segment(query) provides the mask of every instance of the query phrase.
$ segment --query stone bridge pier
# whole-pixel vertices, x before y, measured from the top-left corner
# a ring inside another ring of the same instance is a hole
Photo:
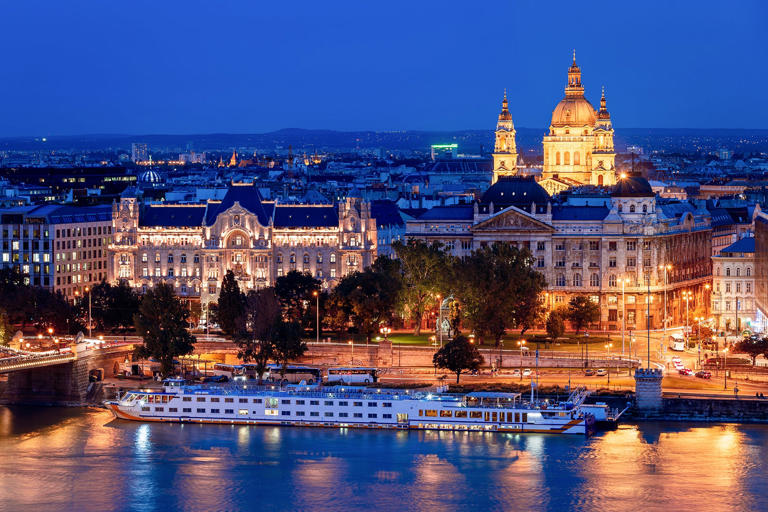
[[[98,381],[115,375],[115,369],[128,357],[130,358],[133,350],[132,346],[78,351],[78,357],[72,361],[53,365],[15,371],[8,373],[8,380],[5,391],[0,398],[3,403],[11,404],[56,405],[79,405],[87,402],[91,376]]]

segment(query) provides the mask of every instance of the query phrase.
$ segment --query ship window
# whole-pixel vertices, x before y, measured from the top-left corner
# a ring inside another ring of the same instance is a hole
[[[220,409],[211,409],[211,411],[209,411],[213,414],[217,414],[220,413]]]
[[[368,402],[368,407],[377,407],[377,402]]]
[[[482,418],[482,413],[479,411],[470,411],[469,416],[471,418],[477,419]]]
[[[278,410],[276,409],[265,409],[265,410],[264,414],[268,416],[277,416],[278,414]],[[246,416],[247,414],[247,410],[243,409],[241,409],[240,412],[242,415],[242,411],[245,411]]]
[[[296,414],[296,416],[303,416],[301,417],[305,416],[305,412],[303,411],[297,411]]]
[[[326,417],[333,417],[333,412],[325,412],[324,415]]]
[[[319,405],[319,401],[317,400],[311,400],[310,403],[310,405]]]
[[[383,414],[383,418],[386,419],[390,419],[392,418],[392,414]]]
[[[198,413],[204,413],[207,411],[203,408],[197,408],[196,411]]]
[[[454,417],[459,418],[467,418],[468,414],[467,411],[456,411],[454,415]]]
[[[183,413],[191,413],[191,408],[184,408],[182,409]]]
[[[346,401],[340,401],[338,405],[341,406],[348,406],[348,402]]]
[[[290,405],[291,401],[287,399],[283,399],[282,401],[281,399],[281,404],[288,405]]]
[[[513,413],[509,412],[511,413],[507,413],[506,418],[507,418],[506,421],[508,422],[512,422],[514,421],[513,417]]]
[[[392,407],[392,403],[390,402],[384,402],[383,405],[383,407],[390,407],[390,408]]]
[[[363,403],[361,402],[353,402],[353,405],[356,407],[362,407]]]
[[[497,412],[492,412],[492,421],[498,421]]]
[[[440,412],[440,417],[452,417],[452,411],[442,410]]]
[[[315,417],[319,416],[319,412],[315,411],[313,411],[309,413],[311,417]]]
[[[183,401],[185,402],[189,402],[191,401],[191,397],[183,397]]]
[[[155,412],[162,412],[164,411],[164,407],[155,407]]]
[[[225,398],[225,403],[233,403],[233,398]]]
[[[524,423],[528,422],[528,413],[522,413],[522,422]]]
[[[296,405],[305,405],[305,400],[296,400]]]
[[[253,399],[253,403],[262,403],[262,399],[260,398],[255,398],[257,399]]]
[[[198,402],[205,402],[205,397],[197,397],[196,400]]]
[[[484,421],[489,422],[490,420],[490,412],[485,412],[484,415]]]
[[[218,402],[221,400],[217,397],[212,397],[211,399],[210,397],[210,402]]]
[[[377,414],[375,413],[369,413],[368,416],[368,418],[377,418]]]
[[[325,402],[324,400],[324,405],[327,406],[332,406],[334,405],[333,401],[327,400]]]
[[[363,417],[362,413],[355,413],[352,415],[356,418],[361,418]]]
[[[339,417],[346,417],[344,418],[348,417],[348,413],[344,412],[340,412],[339,415]]]
[[[425,416],[430,417],[437,417],[437,411],[435,410],[426,410],[425,412]]]
[[[240,398],[239,401],[239,403],[248,403],[248,399],[246,398]]]
[[[170,408],[169,407],[169,412],[174,412],[172,413],[178,412],[178,409],[174,407]]]
[[[142,411],[146,411],[146,412],[150,411],[150,407],[146,407],[146,406],[141,408]]]
[[[232,409],[225,409],[225,414],[234,414],[234,410]]]
[[[281,410],[281,415],[284,416],[290,416],[290,411],[284,410],[282,412]]]

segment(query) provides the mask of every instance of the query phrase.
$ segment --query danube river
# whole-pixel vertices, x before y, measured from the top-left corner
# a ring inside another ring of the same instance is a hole
[[[0,510],[266,510],[415,510],[609,510],[768,510],[768,426],[678,424],[632,424],[595,437],[433,432],[403,432],[326,429],[133,423],[113,420],[107,411],[58,408],[0,408]]]

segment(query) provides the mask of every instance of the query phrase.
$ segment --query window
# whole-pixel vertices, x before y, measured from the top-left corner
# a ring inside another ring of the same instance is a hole
[[[392,403],[390,402],[384,402],[381,407],[390,408],[392,407]]]
[[[751,276],[751,269],[752,268],[748,267],[746,269],[746,275],[747,277]]]
[[[589,250],[595,251],[599,250],[599,241],[589,241]]]
[[[747,282],[746,284],[745,282],[745,289],[746,293],[751,293],[751,283]]]
[[[608,321],[611,322],[616,322],[618,318],[616,309],[610,309],[608,312]]]
[[[564,165],[570,165],[570,152],[566,151],[564,153],[564,157],[563,162],[564,160]]]
[[[609,259],[609,267],[615,268],[617,265],[616,260],[617,259],[612,257],[612,258]]]
[[[556,152],[556,165],[560,165],[561,161],[561,157],[560,152]]]
[[[642,211],[643,213],[647,213],[648,209],[648,206],[645,204],[643,204],[642,207]]]
[[[310,405],[319,405],[319,400],[310,400]]]
[[[315,411],[311,411],[310,413],[310,417],[317,417],[319,416],[319,412]]]
[[[333,412],[325,412],[324,415],[326,417],[333,417]]]
[[[184,413],[191,413],[191,408],[183,408],[182,411]]]
[[[590,286],[595,287],[599,286],[600,284],[600,279],[599,274],[595,273],[592,273],[590,277]]]
[[[340,417],[344,417],[344,418],[348,417],[348,413],[344,412],[341,412],[337,415]]]
[[[577,273],[573,275],[573,277],[572,282],[574,287],[580,287],[582,284],[582,278],[581,274]]]
[[[348,406],[348,402],[346,401],[340,401],[338,405],[341,406]]]
[[[282,410],[281,413],[282,416],[290,416],[290,411],[286,410]]]
[[[355,418],[361,418],[363,417],[362,413],[354,413],[353,416]]]
[[[247,416],[249,413],[247,409],[239,409],[238,411],[238,415],[245,416]]]
[[[220,409],[211,409],[211,413],[213,414],[217,414],[220,413]]]
[[[330,263],[336,263],[336,257],[335,253],[331,253],[330,258]]]
[[[232,409],[225,409],[225,414],[234,414],[234,410]]]
[[[739,277],[740,277],[740,269],[738,266],[736,269],[736,276]]]
[[[356,407],[362,407],[363,403],[361,402],[353,402],[353,405]]]
[[[368,418],[377,418],[377,414],[375,413],[369,413],[368,416]]]
[[[636,208],[634,204],[631,204],[630,207],[630,213],[635,213]]]
[[[731,283],[726,283],[725,286],[725,291],[726,293],[730,293],[731,291]]]
[[[728,266],[726,269],[726,276],[730,276],[731,274],[731,270]]]
[[[333,406],[334,402],[332,401],[326,400],[325,402],[324,400],[324,405],[327,406]]]
[[[198,413],[204,413],[206,412],[205,408],[197,408],[196,411]]]
[[[628,258],[627,259],[626,266],[629,267],[635,267],[636,265],[636,258],[632,257]]]
[[[636,251],[637,249],[637,242],[635,241],[627,241],[626,244],[626,250],[629,251]]]
[[[294,414],[297,416],[301,416],[301,417],[305,416],[305,412],[303,411],[298,411]]]
[[[291,401],[288,399],[283,399],[282,401],[281,399],[281,404],[286,405],[290,405]]]
[[[546,248],[546,242],[539,241],[538,243],[537,241],[537,250],[540,251],[544,251]]]
[[[617,285],[617,279],[615,275],[610,275],[609,277],[608,286],[611,287],[616,287]]]

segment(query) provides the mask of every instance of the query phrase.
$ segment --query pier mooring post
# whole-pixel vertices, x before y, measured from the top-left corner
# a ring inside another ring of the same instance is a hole
[[[663,377],[662,370],[654,368],[650,369],[638,368],[635,372],[635,391],[637,408],[645,410],[653,410],[662,408],[662,379]]]

